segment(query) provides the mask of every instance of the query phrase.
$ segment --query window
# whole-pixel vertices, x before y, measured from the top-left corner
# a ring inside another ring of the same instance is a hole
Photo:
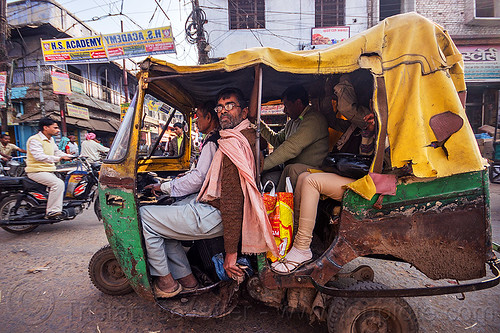
[[[229,17],[229,21],[230,29],[248,29],[265,28],[265,4],[264,0],[228,0]]]
[[[315,0],[315,27],[341,26],[345,25],[345,0]]]
[[[70,65],[67,65],[67,70],[70,72],[75,74],[79,76],[82,76],[82,71],[78,68],[74,66]]]
[[[476,12],[476,17],[485,17],[483,18],[492,17],[500,17],[500,4],[498,1],[492,0],[476,0],[476,4],[475,8]]]
[[[136,101],[137,103],[137,93],[136,93],[125,115],[116,135],[108,155],[106,162],[112,162],[117,163],[125,158],[129,147],[130,138],[134,120]]]
[[[391,16],[396,15],[401,13],[401,1],[399,0],[380,0],[379,11],[379,19],[380,21]]]

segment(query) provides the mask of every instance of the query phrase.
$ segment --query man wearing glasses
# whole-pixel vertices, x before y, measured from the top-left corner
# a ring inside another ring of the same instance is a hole
[[[148,259],[151,266],[166,267],[163,271],[169,274],[158,277],[154,283],[154,290],[157,297],[169,298],[178,294],[184,289],[196,289],[196,284],[191,288],[186,287],[187,272],[193,278],[187,257],[178,240],[193,240],[213,238],[222,235],[226,254],[224,268],[230,278],[243,277],[244,273],[236,264],[242,232],[247,236],[242,238],[241,249],[243,253],[258,253],[270,250],[277,252],[274,240],[263,202],[255,182],[255,161],[254,157],[256,134],[250,122],[246,119],[248,112],[242,93],[236,89],[226,89],[218,94],[216,110],[221,129],[218,149],[215,153],[199,194],[195,199],[191,196],[171,206],[154,208],[161,211],[156,214],[151,214],[153,205],[141,207],[141,215],[148,253]],[[163,239],[168,242],[164,250],[155,245]],[[152,255],[155,248],[157,248],[156,255]]]

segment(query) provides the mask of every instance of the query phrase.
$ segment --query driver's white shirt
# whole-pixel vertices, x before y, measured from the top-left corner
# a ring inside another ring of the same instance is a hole
[[[35,140],[29,140],[29,146],[27,147],[35,160],[42,162],[50,163],[54,163],[59,162],[62,156],[72,157],[72,155],[65,153],[58,149],[53,137],[50,138],[50,141],[41,131],[37,135],[44,141],[49,141],[53,145],[54,149],[54,155],[48,155],[44,153],[43,148],[42,142]]]

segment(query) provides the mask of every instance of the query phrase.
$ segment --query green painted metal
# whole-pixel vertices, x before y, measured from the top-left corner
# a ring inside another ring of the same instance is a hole
[[[266,254],[264,253],[259,253],[261,254],[257,254],[257,265],[258,271],[259,273],[263,271],[266,267],[267,265]]]
[[[354,215],[358,219],[370,218],[377,217],[373,214],[385,215],[394,212],[402,213],[411,209],[414,212],[421,210],[439,209],[450,204],[463,204],[478,199],[489,200],[488,189],[488,185],[485,185],[484,177],[488,177],[488,170],[483,170],[438,178],[428,181],[416,182],[398,185],[396,195],[392,196],[387,195],[383,197],[382,210],[374,210],[373,205],[379,197],[376,194],[371,200],[367,200],[350,190],[346,192],[343,202],[343,209],[348,211]]]
[[[151,291],[151,287],[148,279],[147,270],[147,264],[144,250],[142,246],[142,234],[137,215],[137,211],[136,202],[133,191],[99,186],[99,195],[106,235],[116,257],[120,264],[123,271],[132,287],[138,292],[141,290]],[[106,204],[106,195],[115,195],[123,198],[124,206],[114,206]]]

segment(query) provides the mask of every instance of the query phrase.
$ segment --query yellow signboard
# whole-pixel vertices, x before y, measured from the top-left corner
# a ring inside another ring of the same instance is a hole
[[[81,38],[71,38],[61,39],[41,40],[43,56],[46,63],[73,63],[106,62],[112,60],[158,54],[175,53],[175,45],[171,26],[164,27],[96,36]]]
[[[154,54],[175,53],[175,46],[170,25],[165,27],[155,28],[143,30],[103,35],[103,39],[107,48],[108,56],[110,60],[142,56],[146,56]]]
[[[102,37],[100,36],[90,36],[92,37],[78,38],[55,39],[51,40],[41,40],[43,56],[46,63],[54,62],[71,63],[94,62],[99,62],[108,61],[106,52]]]
[[[55,94],[66,95],[71,95],[72,93],[71,89],[69,76],[67,73],[63,73],[52,71],[51,70],[51,75],[53,87],[53,91]]]
[[[129,106],[130,106],[130,103],[122,103],[120,106],[121,108],[120,121],[123,121],[123,119],[127,111]]]
[[[89,112],[87,108],[71,104],[67,104],[67,115],[72,117],[84,119],[89,119]]]

